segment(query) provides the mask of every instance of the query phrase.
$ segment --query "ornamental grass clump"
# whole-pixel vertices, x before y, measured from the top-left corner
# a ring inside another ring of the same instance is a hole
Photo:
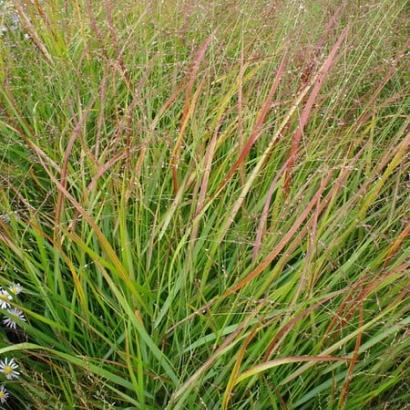
[[[409,9],[407,0],[330,1],[326,0],[166,0],[59,0],[33,1],[13,0],[1,16],[0,61],[0,311],[1,402],[18,409],[349,409],[404,409],[409,401],[410,200],[408,43]]]

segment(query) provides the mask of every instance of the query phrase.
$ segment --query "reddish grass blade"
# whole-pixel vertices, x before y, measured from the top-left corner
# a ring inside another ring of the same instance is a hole
[[[353,164],[355,164],[364,151],[365,145],[357,153],[351,162],[351,166],[343,167],[337,179],[332,183],[332,187],[324,199],[319,198],[315,206],[315,211],[311,218],[301,230],[288,247],[285,254],[278,263],[285,264],[286,262],[297,248],[303,241],[309,230],[316,222],[315,222],[326,208],[333,198],[335,198],[339,191],[344,185],[353,168]],[[312,278],[309,284],[309,288],[313,287],[316,278]],[[263,287],[261,291],[263,294]]]
[[[95,98],[93,98],[88,105],[86,109],[82,113],[74,128],[68,141],[66,149],[64,154],[63,163],[61,170],[61,177],[60,182],[62,186],[65,190],[67,185],[68,169],[68,162],[75,142],[79,137],[82,131],[95,100]],[[56,238],[57,233],[60,228],[60,223],[64,206],[64,198],[63,191],[60,190],[57,197],[55,210],[54,231],[54,237]]]
[[[344,167],[340,174],[334,183],[333,182],[332,188],[323,201],[321,201],[320,209],[316,212],[320,215],[332,199],[339,191],[343,186],[346,180],[353,169],[353,164],[359,159],[364,150],[366,146],[365,144],[357,153],[353,159],[350,167]],[[208,302],[204,305],[197,309],[186,317],[175,324],[167,330],[167,334],[171,333],[176,328],[185,322],[192,319],[196,316],[201,314],[208,310],[213,304],[225,297],[225,294],[220,297],[214,297]],[[300,244],[307,233],[307,226],[305,226],[293,241],[289,247],[287,253],[290,255]],[[318,201],[321,196],[320,194]]]
[[[324,81],[327,75],[335,61],[338,51],[348,32],[348,26],[342,32],[332,49],[329,55],[320,69],[311,93],[309,96],[300,118],[298,127],[292,138],[291,151],[290,149],[289,159],[285,173],[285,192],[288,193],[291,181],[291,173],[296,161],[298,154],[300,142],[306,125],[307,124],[313,107]]]
[[[325,332],[325,336],[323,338],[325,341],[329,336],[329,334],[335,325],[340,324],[340,328],[345,324],[347,324],[347,318],[344,317],[344,311],[346,306],[350,306],[353,304],[355,310],[356,306],[354,303],[355,295],[355,291],[357,294],[357,290],[362,284],[363,280],[359,280],[352,285],[350,290],[346,298],[342,301],[334,315],[332,320]]]
[[[288,59],[286,52],[282,59],[269,92],[259,112],[254,126],[251,133],[236,162],[231,167],[218,187],[217,192],[222,190],[238,169],[240,165],[244,162],[252,147],[261,135],[263,130],[263,126],[267,115],[270,110],[272,103],[272,99],[279,85],[285,70]]]
[[[349,366],[348,373],[346,377],[345,382],[342,388],[341,394],[339,400],[339,409],[344,409],[346,402],[348,394],[349,387],[353,376],[353,371],[356,364],[359,358],[359,351],[362,339],[362,335],[363,331],[362,329],[364,321],[363,316],[363,301],[361,301],[359,307],[359,331],[356,340],[355,346]]]
[[[297,323],[303,319],[312,312],[327,302],[331,300],[340,293],[337,293],[322,299],[318,302],[303,311],[297,315],[279,330],[275,336],[271,341],[265,351],[263,358],[264,361],[268,361],[274,352],[276,347],[278,346],[280,342],[293,328]]]
[[[385,281],[391,279],[389,278],[400,273],[406,274],[406,270],[410,267],[410,263],[406,263],[394,269],[383,274],[375,280],[374,276],[364,278],[353,286],[351,292],[340,305],[335,314],[333,319],[326,330],[322,339],[322,342],[326,341],[332,329],[336,326],[337,322],[348,323],[350,319],[353,315],[359,303],[361,303]],[[362,287],[364,289],[355,297],[354,292]],[[365,288],[366,281],[370,282]],[[344,310],[348,307],[347,311]]]
[[[215,33],[212,33],[204,42],[200,47],[195,56],[193,62],[188,83],[187,84],[185,90],[185,101],[183,109],[179,134],[172,153],[171,155],[170,164],[172,172],[173,186],[174,192],[175,194],[178,190],[177,169],[179,164],[180,154],[182,144],[186,128],[188,124],[189,118],[192,112],[193,96],[193,88],[199,69],[201,63],[212,39]]]
[[[106,172],[114,165],[119,161],[123,160],[129,156],[129,150],[127,149],[115,155],[106,162],[100,166],[96,173],[87,187],[87,192],[89,193],[95,188],[98,181],[104,174]]]
[[[152,132],[156,128],[160,120],[166,111],[174,104],[178,97],[184,90],[186,86],[184,83],[181,83],[174,91],[161,107],[156,114],[151,124],[150,129]]]
[[[325,44],[326,38],[329,34],[335,27],[338,23],[342,12],[346,5],[346,3],[342,3],[336,10],[329,20],[324,30],[324,33],[314,47],[313,54],[311,57],[309,62],[303,71],[301,75],[301,87],[305,86],[309,81],[311,77],[312,73],[315,68],[317,64],[317,59]]]
[[[47,13],[43,8],[40,3],[39,0],[35,0],[31,2],[35,4],[34,5],[41,18],[50,31],[50,32],[53,36],[55,39],[57,37],[55,31],[52,26],[51,22]]]
[[[99,104],[100,102],[99,113],[96,125],[96,135],[95,140],[96,140],[94,148],[94,154],[95,158],[99,158],[100,151],[101,137],[103,131],[103,127],[105,120],[106,94],[107,87],[108,77],[107,69],[104,70],[103,78],[99,92]]]
[[[241,289],[248,284],[267,268],[272,261],[277,257],[301,226],[308,216],[310,212],[316,204],[323,192],[331,176],[330,171],[327,176],[322,181],[318,190],[304,210],[298,217],[290,229],[278,244],[266,258],[253,270],[244,278],[224,292],[223,297],[231,295]]]
[[[395,240],[391,245],[389,249],[385,259],[384,266],[388,265],[387,264],[391,259],[399,250],[402,244],[410,234],[410,223],[408,223]]]
[[[219,135],[219,130],[223,121],[222,117],[215,129],[213,136],[206,151],[205,158],[205,166],[204,173],[202,178],[199,196],[195,214],[196,217],[202,208],[205,202],[206,194],[208,186],[209,178],[211,170],[212,162]],[[194,243],[197,237],[199,226],[199,220],[194,218],[191,235],[191,243]]]

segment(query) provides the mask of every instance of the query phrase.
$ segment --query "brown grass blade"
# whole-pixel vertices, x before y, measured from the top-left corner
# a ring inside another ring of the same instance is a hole
[[[52,64],[53,60],[50,54],[38,34],[30,19],[25,12],[19,1],[13,0],[13,4],[18,13],[18,14],[25,29],[30,36],[30,38],[38,49],[44,56],[48,63]]]
[[[100,106],[99,108],[99,112],[96,124],[96,133],[94,151],[94,157],[98,160],[100,152],[101,138],[103,130],[103,126],[105,121],[105,117],[106,97],[107,99],[106,93],[107,89],[108,77],[107,69],[104,70],[103,78],[99,92],[99,102]]]
[[[36,9],[41,18],[50,31],[50,32],[53,36],[55,39],[57,36],[55,30],[54,30],[47,12],[44,9],[40,3],[39,0],[33,0],[32,3],[34,3]]]

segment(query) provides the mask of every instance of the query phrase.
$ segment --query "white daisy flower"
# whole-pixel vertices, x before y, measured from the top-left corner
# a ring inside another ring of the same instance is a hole
[[[18,367],[17,363],[16,363],[14,358],[10,359],[10,361],[7,357],[4,361],[0,361],[0,373],[3,373],[6,378],[6,379],[10,380],[19,378],[20,372],[17,371]]]
[[[0,403],[3,404],[5,403],[10,395],[3,384],[2,386],[1,384],[0,389]]]
[[[7,311],[11,315],[9,316],[4,319],[3,320],[3,324],[8,327],[12,329],[16,329],[17,325],[16,321],[18,320],[22,321],[26,321],[24,314],[21,310],[14,308]]]
[[[17,283],[12,283],[9,288],[10,293],[17,295],[23,292],[23,288],[21,284]]]
[[[12,297],[7,290],[1,289],[0,287],[0,308],[5,309],[11,308],[10,307],[10,303],[9,303],[12,299]]]

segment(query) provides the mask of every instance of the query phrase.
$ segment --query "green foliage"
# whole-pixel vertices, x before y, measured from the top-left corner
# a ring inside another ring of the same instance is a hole
[[[402,408],[409,399],[409,213],[409,84],[406,80],[406,28],[409,2],[397,0],[337,1],[209,1],[171,0],[163,2],[122,0],[14,1],[3,20],[6,28],[0,40],[0,270],[0,287],[18,281],[26,291],[11,304],[24,312],[26,319],[15,331],[2,327],[0,355],[14,354],[23,377],[7,385],[15,408],[60,409],[206,409],[327,409]]]

